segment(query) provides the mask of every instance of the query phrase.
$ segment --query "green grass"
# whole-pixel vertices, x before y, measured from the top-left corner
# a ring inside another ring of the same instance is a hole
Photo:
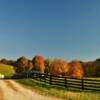
[[[2,64],[0,62],[0,73],[6,75],[11,75],[15,73],[14,68],[13,70],[13,66]]]
[[[62,98],[66,100],[100,100],[100,92],[85,91],[79,90],[68,89],[55,87],[56,86],[51,86],[42,82],[36,81],[37,80],[27,79],[21,79],[23,80],[18,80],[16,81],[27,86],[37,92],[43,95],[56,96],[54,97]]]

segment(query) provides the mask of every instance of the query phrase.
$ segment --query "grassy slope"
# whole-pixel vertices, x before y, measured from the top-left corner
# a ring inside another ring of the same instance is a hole
[[[25,79],[21,80],[17,80],[17,82],[19,82],[25,85],[29,86],[37,92],[41,93],[39,94],[54,96],[61,98],[63,98],[67,100],[100,100],[100,92],[85,91],[73,90],[63,89],[55,87],[49,85],[35,80],[29,79]]]
[[[6,65],[2,64],[0,64],[0,73],[6,75],[10,75],[16,72],[14,70],[13,67],[13,66]]]

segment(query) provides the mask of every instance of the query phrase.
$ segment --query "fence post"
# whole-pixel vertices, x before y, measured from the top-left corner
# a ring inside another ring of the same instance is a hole
[[[46,84],[46,74],[44,74],[44,81]]]
[[[66,80],[64,80],[65,82],[65,89],[67,86],[67,78],[66,75],[64,79]]]
[[[39,77],[41,82],[41,76],[39,72]]]
[[[27,72],[27,79],[29,75],[28,74]]]
[[[84,78],[82,76],[82,91],[84,88]]]
[[[45,77],[45,84],[46,82],[46,75]]]
[[[52,75],[50,75],[50,85],[52,85]]]

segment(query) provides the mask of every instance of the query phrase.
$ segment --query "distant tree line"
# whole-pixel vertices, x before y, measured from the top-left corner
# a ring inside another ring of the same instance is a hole
[[[96,59],[95,61],[91,61],[85,62],[77,60],[74,60],[70,62],[67,62],[66,60],[55,58],[57,59],[44,59],[44,57],[39,55],[35,55],[37,56],[34,56],[32,60],[30,60],[23,56],[17,59],[16,61],[4,59],[1,59],[0,62],[1,63],[14,66],[14,69],[17,73],[25,71],[38,71],[46,73],[49,73],[55,75],[67,76],[74,77],[100,77],[100,59]]]

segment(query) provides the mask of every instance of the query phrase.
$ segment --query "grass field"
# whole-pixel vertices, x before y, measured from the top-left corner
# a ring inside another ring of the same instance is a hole
[[[70,89],[60,88],[53,86],[51,86],[42,82],[40,82],[35,80],[29,79],[23,79],[21,80],[17,80],[17,82],[18,82],[25,85],[34,90],[37,92],[38,92],[43,95],[56,96],[54,97],[62,98],[66,100],[100,100],[100,92],[87,91],[77,90]]]
[[[15,73],[15,72],[13,68],[13,66],[6,65],[2,64],[0,64],[0,73],[6,75],[11,75]]]

